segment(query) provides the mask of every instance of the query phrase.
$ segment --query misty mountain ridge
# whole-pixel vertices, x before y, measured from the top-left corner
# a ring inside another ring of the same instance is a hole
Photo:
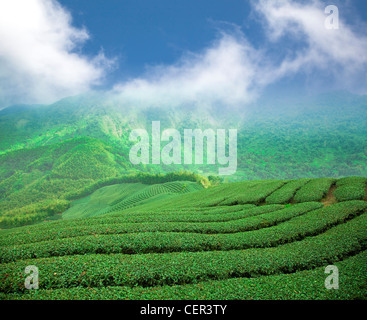
[[[135,107],[125,101],[119,96],[104,92],[90,92],[92,93],[65,98],[50,105],[23,105],[6,108],[0,112],[0,154],[26,148],[36,148],[82,137],[87,137],[103,141],[104,144],[111,145],[128,159],[129,148],[134,144],[128,140],[132,129],[145,129],[150,132],[152,121],[161,121],[161,130],[173,128],[183,133],[183,129],[238,129],[238,162],[239,170],[247,173],[239,179],[288,178],[302,178],[301,173],[315,177],[316,175],[325,176],[366,175],[366,168],[359,163],[365,161],[367,146],[367,96],[361,96],[345,92],[334,92],[298,99],[294,97],[284,98],[285,103],[275,100],[273,104],[264,99],[238,110],[233,110],[217,107],[211,109],[201,108],[193,103],[178,108],[156,107]],[[194,169],[198,168],[183,165],[170,167],[169,170]],[[198,171],[214,173],[216,169],[203,165]],[[165,171],[169,168],[163,166],[155,169]],[[300,167],[300,173],[291,172]]]

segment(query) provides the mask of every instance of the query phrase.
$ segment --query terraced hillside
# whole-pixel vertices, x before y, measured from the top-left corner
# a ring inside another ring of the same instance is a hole
[[[65,212],[65,219],[36,225],[0,231],[0,299],[9,299],[367,299],[367,202],[366,192],[367,178],[351,177],[340,179],[265,180],[225,184],[184,194],[185,183],[145,187],[138,184],[131,184],[131,196],[124,184],[101,189],[75,205],[73,214]],[[39,289],[30,291],[24,288],[25,268],[28,264],[39,267]],[[335,264],[339,269],[339,290],[325,289],[325,267]],[[103,215],[85,217],[84,209],[92,210],[94,203],[96,212],[106,210]],[[168,192],[161,192],[162,188],[172,188],[169,196],[164,196]],[[129,207],[129,199],[133,199],[134,207]]]
[[[175,182],[169,182],[161,184],[149,185],[138,183],[130,183],[118,184],[100,188],[89,196],[74,202],[70,209],[63,213],[63,219],[97,216],[132,207],[160,199],[166,198],[172,195],[181,194],[199,190],[203,188],[202,186],[196,183],[188,181],[177,181]]]

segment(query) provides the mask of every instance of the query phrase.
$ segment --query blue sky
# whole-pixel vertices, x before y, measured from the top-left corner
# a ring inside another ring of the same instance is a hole
[[[82,93],[92,89],[110,90],[134,104],[169,104],[196,103],[201,105],[222,104],[237,106],[245,105],[267,95],[304,95],[322,91],[347,90],[367,94],[367,26],[367,3],[363,0],[304,1],[300,0],[131,0],[4,0],[0,4],[0,104],[23,103],[50,103],[66,96]],[[327,5],[335,5],[339,8],[340,29],[327,31],[323,23],[327,17],[324,10]]]
[[[174,64],[187,50],[197,52],[210,45],[220,29],[231,29],[232,24],[239,26],[250,42],[260,48],[266,41],[263,28],[259,26],[258,18],[252,14],[252,7],[249,0],[106,0],[60,0],[59,2],[72,13],[74,25],[81,27],[85,26],[91,34],[91,38],[82,49],[88,54],[96,54],[102,46],[107,55],[118,57],[119,69],[112,76],[112,81],[117,81],[132,76],[139,76],[147,65],[164,64]],[[349,3],[344,1],[322,1],[325,7],[330,4],[337,4],[341,15],[351,24],[356,17],[367,22],[367,2],[363,0],[353,0]],[[286,41],[277,47],[287,46]]]
[[[187,51],[199,51],[210,44],[216,36],[217,29],[227,27],[226,23],[239,25],[244,29],[253,27],[253,21],[247,19],[251,8],[248,1],[238,0],[226,1],[222,0],[216,1],[210,0],[194,1],[180,0],[176,1],[168,0],[112,0],[106,1],[94,0],[90,1],[84,0],[63,0],[59,2],[69,9],[73,15],[75,25],[79,27],[86,26],[91,33],[92,37],[83,50],[91,54],[98,52],[102,45],[107,55],[118,56],[120,69],[116,76],[138,76],[143,72],[146,65],[163,64],[173,64]],[[262,34],[256,26],[248,33],[254,41]]]

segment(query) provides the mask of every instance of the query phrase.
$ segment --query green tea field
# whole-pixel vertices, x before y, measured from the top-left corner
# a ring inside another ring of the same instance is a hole
[[[315,299],[367,299],[367,178],[349,177],[340,179],[328,178],[287,180],[268,180],[225,183],[207,188],[193,182],[181,181],[150,185],[139,183],[125,183],[103,187],[83,198],[73,201],[71,207],[62,214],[62,219],[9,229],[0,230],[0,299],[76,299],[126,299],[143,300],[172,299],[176,300],[191,299],[233,300],[296,299],[304,300]],[[24,287],[26,266],[36,266],[39,271],[39,290],[29,290]],[[327,289],[325,268],[331,264],[339,268],[339,289]]]

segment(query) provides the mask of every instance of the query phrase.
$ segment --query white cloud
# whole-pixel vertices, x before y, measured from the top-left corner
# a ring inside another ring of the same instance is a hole
[[[332,80],[339,83],[346,89],[350,89],[359,86],[362,91],[367,91],[366,83],[358,83],[360,76],[367,71],[367,38],[365,34],[361,34],[360,31],[365,29],[354,30],[344,22],[342,10],[339,13],[339,29],[327,29],[324,24],[327,16],[325,13],[326,4],[318,0],[303,2],[288,0],[261,0],[253,3],[256,10],[261,16],[264,22],[264,27],[270,40],[274,43],[280,42],[284,37],[288,37],[289,41],[298,41],[302,40],[302,47],[295,50],[293,57],[284,59],[278,68],[274,68],[273,73],[275,78],[287,76],[292,73],[314,69],[327,72],[332,75]]]
[[[125,99],[136,105],[166,105],[174,107],[186,103],[193,103],[202,107],[208,107],[220,103],[232,106],[252,101],[257,95],[259,68],[262,56],[240,35],[233,35],[224,34],[210,47],[198,54],[188,53],[175,65],[150,67],[145,76],[115,86],[114,91],[120,94]]]
[[[115,86],[114,91],[120,95],[123,101],[127,101],[136,106],[160,105],[173,106],[195,103],[203,108],[217,104],[230,107],[241,107],[254,100],[268,85],[276,82],[283,78],[303,72],[319,76],[327,74],[326,81],[339,83],[342,89],[359,89],[366,92],[366,83],[360,80],[366,75],[367,57],[367,38],[358,34],[345,23],[341,14],[339,30],[326,30],[324,23],[327,16],[324,11],[325,7],[320,1],[262,0],[252,2],[256,14],[260,17],[267,35],[267,39],[260,50],[255,48],[238,32],[234,35],[222,33],[220,38],[200,54],[187,53],[177,64],[173,65],[151,67],[144,76]],[[281,54],[280,62],[272,60],[274,50]]]
[[[51,102],[63,97],[80,93],[88,89],[102,78],[106,69],[112,62],[104,57],[103,53],[93,58],[88,58],[79,53],[80,46],[90,37],[86,30],[73,27],[70,14],[54,0],[0,0],[0,102],[4,104],[17,103],[22,101],[26,103],[44,103]]]

